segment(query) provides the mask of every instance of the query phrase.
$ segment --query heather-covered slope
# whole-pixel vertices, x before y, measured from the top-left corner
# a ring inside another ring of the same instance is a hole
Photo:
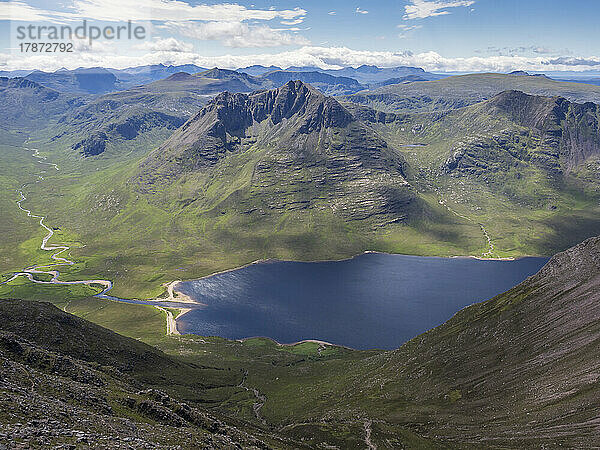
[[[422,404],[444,404],[443,411],[434,421],[444,434],[454,439],[514,446],[548,444],[584,448],[598,441],[600,434],[596,406],[600,400],[598,377],[600,370],[600,238],[592,238],[575,247],[557,255],[536,275],[512,290],[489,301],[463,310],[446,324],[413,340],[392,354],[374,358],[371,367],[378,367],[377,390],[388,383],[407,386],[399,392]]]

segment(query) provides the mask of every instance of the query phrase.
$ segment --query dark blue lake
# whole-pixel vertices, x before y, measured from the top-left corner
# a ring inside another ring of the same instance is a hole
[[[258,336],[266,336],[282,343],[289,343],[307,339],[316,339],[360,349],[379,348],[388,349],[395,348],[410,339],[444,322],[465,306],[488,299],[511,288],[539,270],[546,262],[547,258],[525,258],[512,261],[487,261],[468,258],[443,258],[367,253],[346,261],[305,263],[301,262],[273,261],[255,264],[233,271],[179,284],[178,290],[207,305],[191,311],[178,320],[178,327],[181,332],[208,336],[213,335],[234,339]]]

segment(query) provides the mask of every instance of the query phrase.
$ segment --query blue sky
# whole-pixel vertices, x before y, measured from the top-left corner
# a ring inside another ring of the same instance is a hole
[[[428,0],[298,1],[200,2],[192,0],[64,0],[57,2],[38,0],[0,1],[0,69],[34,68],[54,70],[60,67],[99,66],[122,67],[160,62],[177,64],[192,63],[206,67],[216,66],[233,68],[252,64],[299,65],[318,65],[324,67],[367,64],[383,66],[412,65],[435,71],[506,71],[520,69],[534,71],[586,71],[600,69],[598,38],[600,11],[600,0]],[[76,51],[70,54],[35,54],[22,52],[15,32],[20,25],[78,25],[83,19],[100,27],[115,26],[128,20],[145,27],[147,34],[143,41],[97,39],[91,44],[83,39],[71,39]]]

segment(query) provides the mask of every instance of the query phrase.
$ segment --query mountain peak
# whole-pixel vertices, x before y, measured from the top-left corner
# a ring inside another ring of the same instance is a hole
[[[156,183],[170,183],[187,173],[205,174],[211,179],[219,178],[221,185],[240,185],[237,195],[228,198],[228,202],[243,202],[236,207],[266,215],[289,209],[331,210],[333,214],[379,224],[403,221],[409,213],[421,209],[405,176],[405,160],[399,153],[392,149],[367,125],[356,119],[335,99],[324,95],[309,85],[297,80],[292,80],[277,89],[259,91],[249,94],[223,92],[178,130],[159,148],[148,156],[140,167],[136,182],[142,191],[153,190]],[[213,205],[224,201],[220,196],[202,199]],[[285,196],[279,191],[279,186],[284,186]],[[242,172],[251,178],[242,180]]]
[[[488,105],[507,114],[514,120],[526,126],[531,126],[539,128],[541,125],[552,112],[559,102],[566,100],[555,97],[546,97],[530,95],[518,90],[507,90],[496,95],[487,102]]]
[[[215,67],[215,68],[202,72],[198,75],[208,78],[212,78],[219,79],[226,78],[234,76],[246,76],[248,75],[237,72],[233,70],[219,68]]]
[[[360,66],[356,69],[357,72],[366,73],[376,73],[382,70],[378,67],[374,65],[367,65],[365,64]]]
[[[502,114],[518,125],[533,128],[544,140],[544,145],[549,146],[558,151],[567,171],[591,157],[600,155],[600,143],[598,136],[600,106],[591,102],[582,104],[572,102],[562,97],[549,97],[530,95],[519,91],[509,90],[501,93],[486,102],[485,106],[490,107],[490,115]]]
[[[524,76],[529,76],[531,75],[527,72],[522,70],[517,70],[509,73],[509,75]]]
[[[233,94],[226,91],[215,97],[196,117],[202,117],[207,115],[209,111],[216,111],[217,118],[227,125],[228,131],[249,126],[254,122],[261,122],[269,117],[273,124],[279,124],[282,120],[294,117],[302,122],[298,127],[297,131],[303,133],[314,131],[323,127],[343,127],[353,120],[352,115],[341,106],[335,99],[326,96],[311,86],[299,80],[291,80],[282,86],[276,89],[260,91],[250,94]]]
[[[190,74],[186,72],[178,72],[174,74],[165,79],[165,81],[182,81],[191,79],[195,78]]]

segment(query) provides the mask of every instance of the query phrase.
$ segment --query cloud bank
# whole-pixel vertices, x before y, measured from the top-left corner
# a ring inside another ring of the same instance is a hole
[[[281,67],[298,66],[318,66],[322,68],[336,68],[366,64],[375,65],[382,67],[405,66],[421,67],[428,71],[441,72],[508,72],[514,70],[541,71],[580,71],[597,69],[600,64],[600,57],[560,57],[537,55],[531,57],[520,55],[500,55],[453,58],[445,57],[434,51],[415,53],[408,51],[397,52],[357,50],[346,47],[303,46],[297,49],[282,52],[235,55],[230,54],[215,56],[208,56],[189,51],[189,47],[175,40],[156,40],[147,46],[148,52],[135,56],[121,55],[116,52],[100,52],[91,50],[64,56],[59,61],[55,56],[38,55],[0,54],[0,70],[30,69],[55,70],[61,67],[74,68],[82,66],[99,66],[121,68],[147,64],[186,64],[191,63],[204,67],[238,68],[258,64],[267,66],[276,65]]]

